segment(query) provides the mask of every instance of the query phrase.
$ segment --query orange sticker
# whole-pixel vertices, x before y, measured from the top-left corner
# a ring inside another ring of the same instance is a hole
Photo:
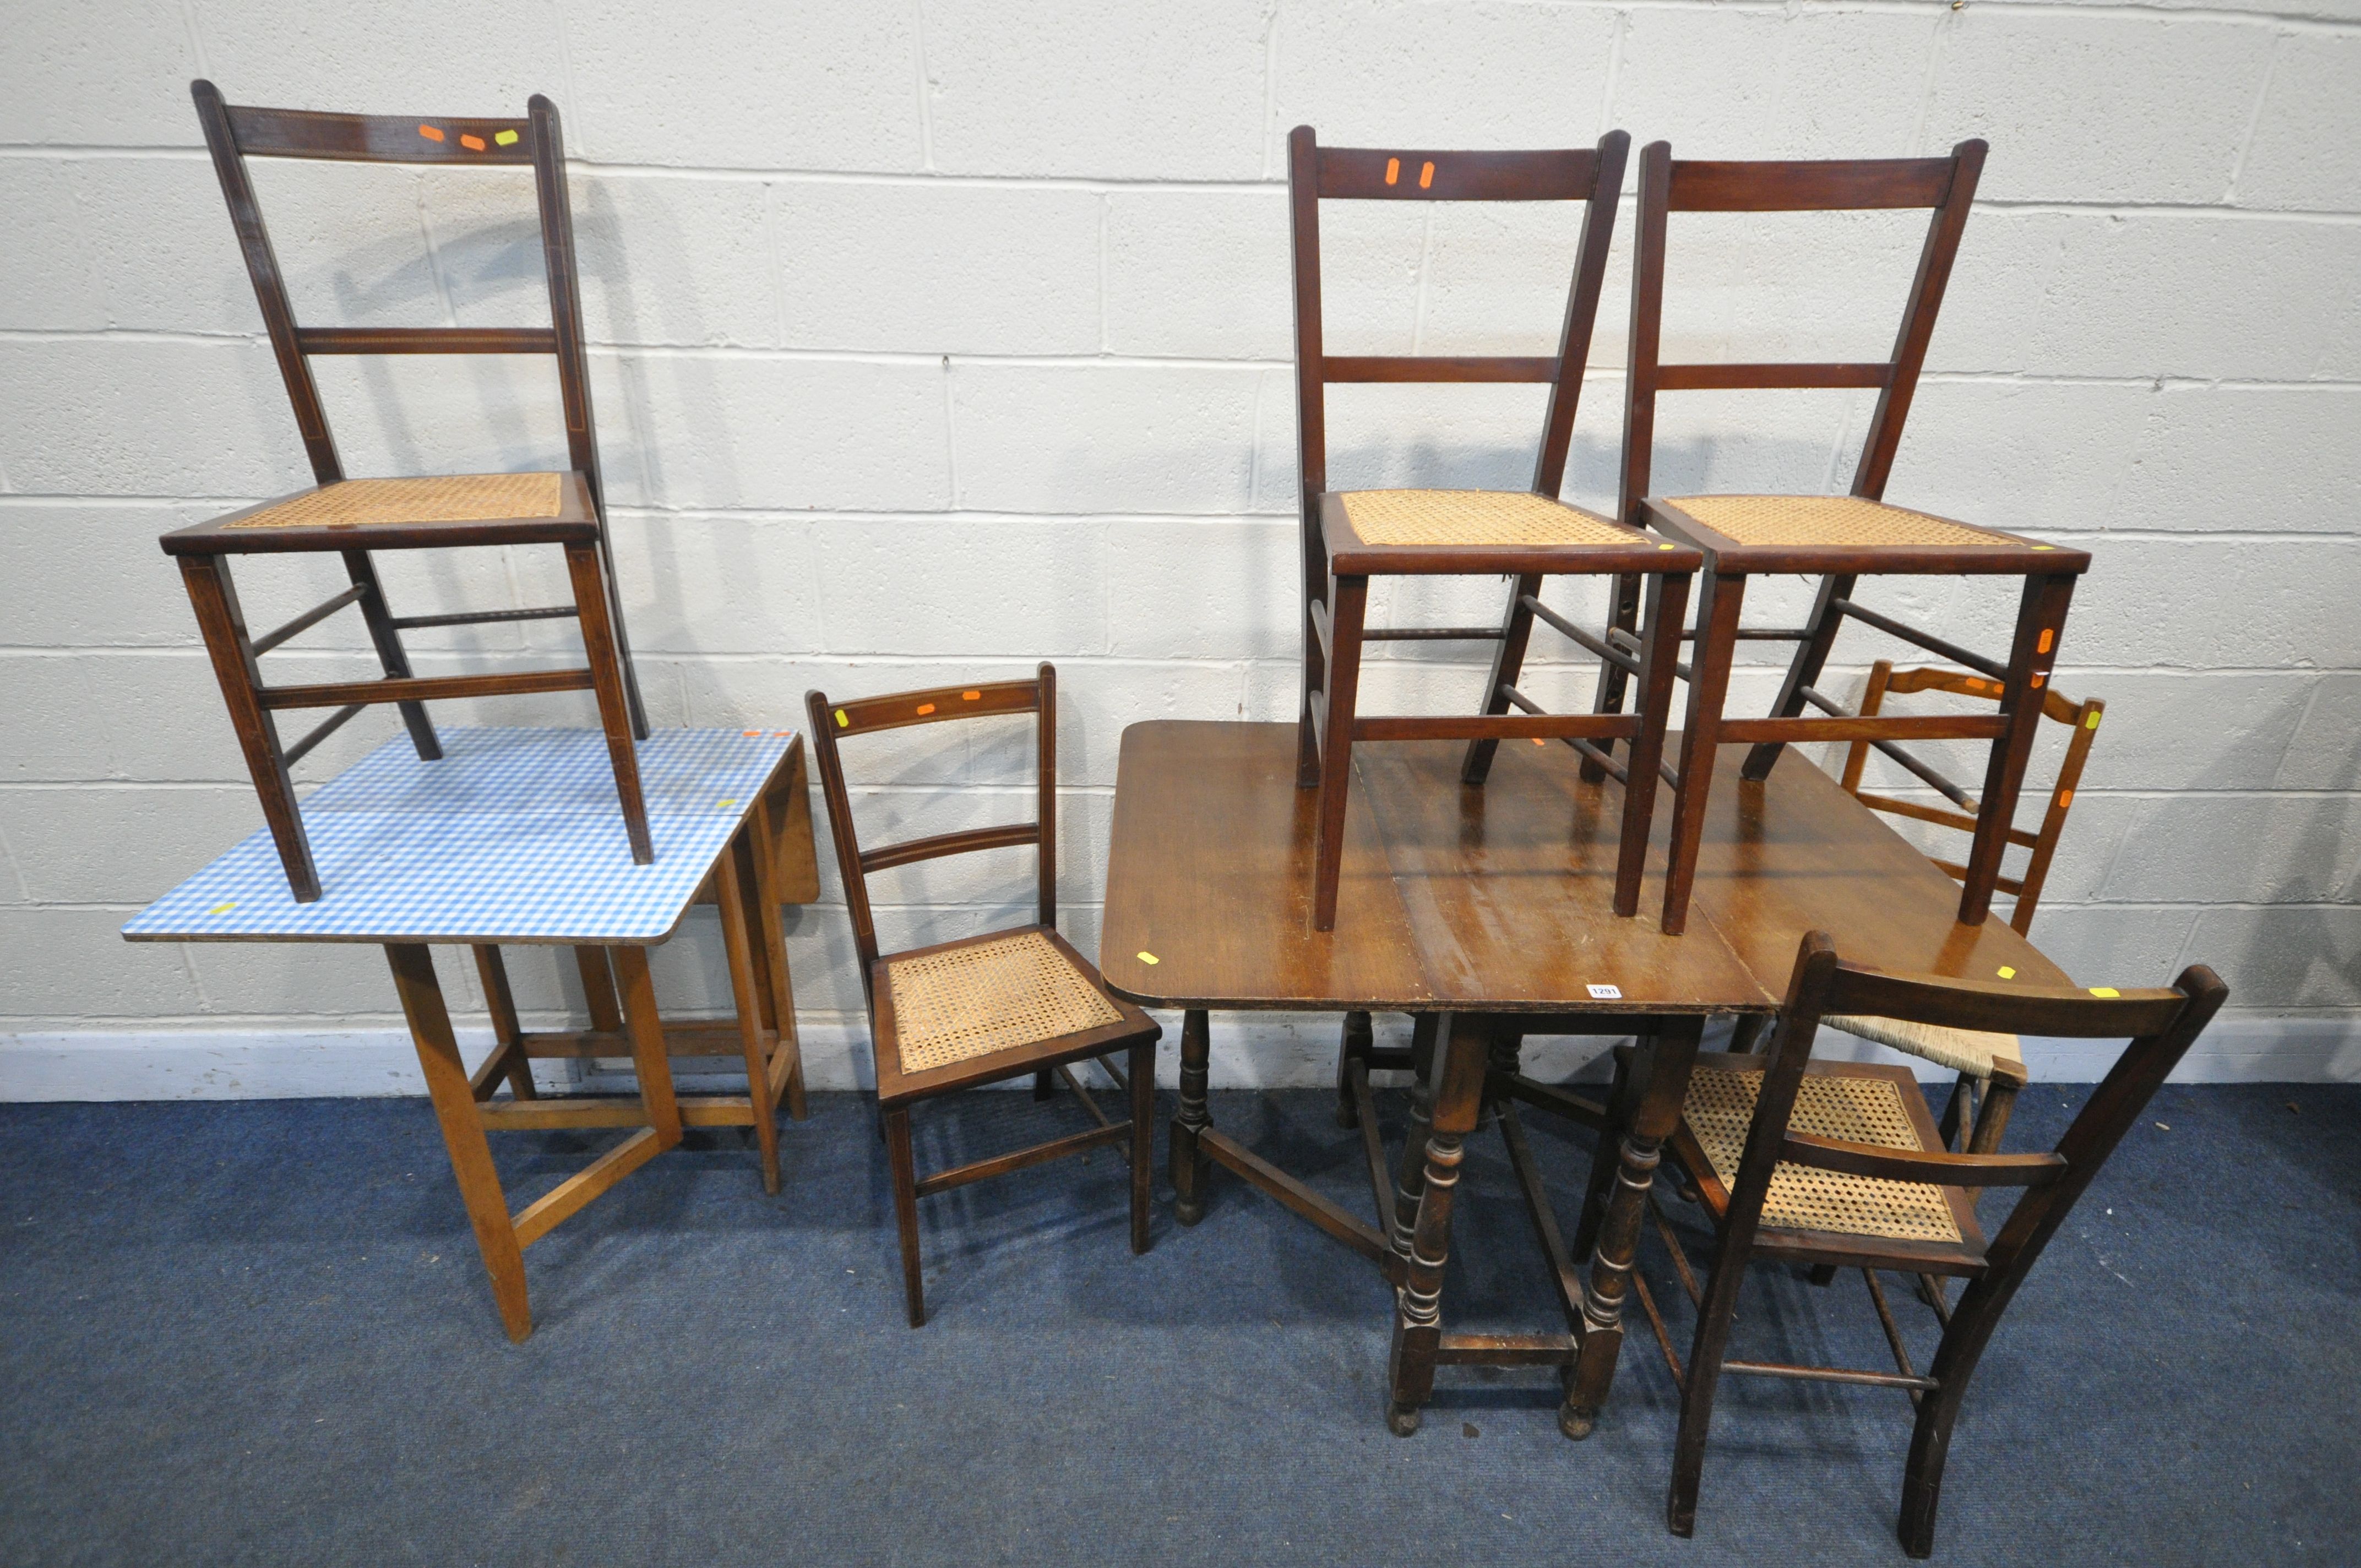
[[[2070,809],[2074,792],[2069,790],[2059,792],[2058,798],[2058,805],[2061,810]]]
[[[932,703],[919,704],[915,710],[918,716],[929,715],[936,711],[936,705]]]
[[[747,729],[741,732],[743,738],[759,738],[763,732],[758,729]]]
[[[421,123],[417,130],[422,137],[439,143],[445,141],[445,134],[441,128]]]
[[[1389,158],[1384,181],[1389,186],[1397,183],[1399,176],[1400,161],[1398,158]]]
[[[962,699],[968,701],[973,701],[980,700],[982,694],[980,690],[964,690],[961,694]]]
[[[459,139],[461,146],[469,150],[481,152],[486,149],[486,144],[483,138],[470,134],[463,134]]]
[[[2037,645],[2037,652],[2047,653],[2051,650],[2054,642],[2054,630],[2045,629],[2041,633]]]
[[[1536,737],[1532,739],[1532,743],[1538,747],[1542,747],[1546,745],[1546,741],[1544,738]]]
[[[794,732],[790,730],[782,729],[770,732],[774,738],[789,738]]]
[[[497,132],[492,139],[498,145],[505,147],[516,144],[520,139],[519,133],[511,128]]]
[[[2046,673],[2036,672],[2030,678],[2030,686],[2037,690],[2044,686],[2048,678]]]
[[[1421,190],[1431,188],[1435,166],[1431,160],[1423,163],[1419,182]]]

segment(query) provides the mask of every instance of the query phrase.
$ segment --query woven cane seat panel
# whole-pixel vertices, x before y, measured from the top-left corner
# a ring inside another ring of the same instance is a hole
[[[2022,548],[2021,542],[1936,516],[1855,497],[1730,495],[1676,498],[1670,502],[1700,522],[1745,546],[1871,547],[1882,546]]]
[[[1378,546],[1631,545],[1639,536],[1598,516],[1532,493],[1467,490],[1392,489],[1339,493],[1350,525],[1366,543]]]
[[[345,480],[309,491],[227,524],[229,528],[336,527],[553,518],[561,515],[564,475],[549,472]]]
[[[1885,1239],[1956,1243],[1962,1239],[1943,1191],[1938,1186],[1858,1177],[1782,1163],[1773,1169],[1762,1222],[1774,1227],[1870,1235]],[[1905,1110],[1898,1085],[1886,1079],[1807,1073],[1803,1079],[1789,1123],[1790,1132],[1917,1151],[1925,1148]],[[1692,1073],[1683,1115],[1726,1190],[1734,1182],[1763,1074],[1699,1067]]]
[[[1022,1046],[1123,1022],[1123,1014],[1041,932],[1023,932],[994,940],[886,962],[901,1070],[908,1075],[938,1069]]]
[[[1869,1016],[1824,1016],[1823,1025],[1978,1078],[1991,1078],[1996,1060],[2004,1060],[2021,1076],[2023,1069],[2021,1048],[2017,1036],[1944,1027],[1903,1020]]]

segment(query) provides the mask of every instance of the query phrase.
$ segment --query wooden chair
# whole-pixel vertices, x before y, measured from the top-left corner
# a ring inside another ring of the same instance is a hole
[[[177,558],[265,816],[297,900],[316,901],[321,889],[288,773],[291,765],[368,704],[396,703],[422,759],[443,754],[423,703],[443,698],[590,689],[597,697],[633,861],[653,860],[633,743],[649,733],[616,592],[595,437],[558,111],[537,94],[522,120],[344,115],[227,105],[213,83],[198,80],[192,92],[317,486],[162,536],[162,549]],[[340,328],[299,326],[245,165],[247,157],[533,167],[552,313],[550,327]],[[346,479],[308,361],[313,355],[546,354],[555,356],[572,469],[566,472]],[[575,602],[555,607],[396,617],[386,604],[370,551],[545,543],[563,547]],[[412,676],[401,633],[412,629],[566,618],[578,620],[588,655],[584,668],[423,678]],[[234,554],[338,553],[352,586],[274,630],[256,636],[246,625],[227,565]],[[272,687],[263,685],[258,658],[347,606],[358,606],[385,675],[379,680]],[[293,745],[281,745],[274,715],[287,708],[338,709]]]
[[[2038,714],[2075,581],[2089,565],[2089,554],[1883,503],[1882,499],[1986,150],[1982,140],[1967,140],[1948,158],[1874,161],[1675,162],[1666,143],[1652,143],[1642,154],[1624,451],[1625,522],[1653,527],[1704,552],[1689,685],[1667,865],[1664,930],[1683,930],[1718,745],[1751,741],[1742,778],[1765,779],[1786,741],[1982,739],[1992,743],[1959,914],[1971,926],[1985,919]],[[1927,208],[1933,214],[1892,356],[1872,363],[1662,365],[1659,358],[1668,214],[1675,212],[1786,212]],[[1848,497],[1724,495],[1664,499],[1649,496],[1655,399],[1664,390],[1874,387],[1880,395]],[[1850,617],[1986,675],[2003,686],[1998,715],[1894,717],[1852,715],[1815,688],[1839,629]],[[2022,576],[2024,582],[2010,654],[1999,662],[1912,628],[1855,600],[1860,576],[1938,574]],[[1725,720],[1722,712],[1737,641],[1792,641],[1797,647],[1770,718]],[[1798,630],[1741,630],[1740,616],[1748,577],[1763,574],[1813,574],[1822,580],[1808,624]],[[1606,711],[1620,706],[1620,673],[1607,671],[1596,706]],[[1631,650],[1627,593],[1609,641]]]
[[[1951,1069],[1960,1074],[1939,1125],[1944,1146],[1979,1154],[1997,1151],[2017,1093],[2029,1080],[2015,1035],[1949,1029],[1876,1017],[1834,1016],[1822,1020],[1828,1026]],[[1934,767],[1892,742],[1855,740],[1850,748],[1841,781],[1844,788],[1873,810],[1971,832],[1977,824],[1978,802]],[[2038,829],[2031,833],[2009,825],[2006,842],[2030,850],[2022,876],[1996,878],[1997,890],[2015,896],[2009,924],[2021,934],[2027,933],[2105,705],[2100,698],[2075,703],[2051,687],[2043,692],[2041,713],[2070,729],[2068,745]],[[2003,695],[1999,682],[1938,667],[1895,670],[1890,661],[1880,660],[1872,668],[1859,711],[1864,718],[1879,715],[1887,694],[1933,690],[1996,700]],[[1872,746],[1894,759],[1959,807],[1948,810],[1866,790],[1861,782],[1868,753]],[[1936,858],[1935,863],[1956,879],[1965,880],[1964,865]]]
[[[2227,997],[2211,969],[2192,965],[2167,990],[2025,991],[2006,984],[1892,975],[1843,964],[1823,932],[1805,937],[1767,1055],[1699,1055],[1669,1148],[1719,1237],[1719,1251],[1701,1293],[1670,1225],[1655,1215],[1698,1318],[1685,1366],[1642,1277],[1632,1281],[1683,1396],[1667,1517],[1674,1534],[1691,1534],[1715,1390],[1724,1372],[1905,1389],[1917,1410],[1897,1529],[1910,1556],[1928,1556],[1951,1429],[1978,1360],[2026,1274],[2150,1097]],[[1941,1027],[2131,1040],[2051,1153],[1949,1153],[1906,1068],[1809,1060],[1816,1026],[1829,1014],[1871,1014]],[[1898,1370],[1892,1373],[1730,1359],[1726,1354],[1743,1269],[1752,1259],[1861,1268]],[[1876,1274],[1880,1269],[1969,1280],[1955,1307],[1938,1291],[1926,1297],[1944,1331],[1928,1371],[1916,1372]],[[1978,1227],[1970,1194],[1988,1187],[2026,1189],[1989,1244]],[[1629,1047],[1619,1053],[1618,1112],[1626,1107],[1635,1066]],[[1597,1231],[1595,1198],[1576,1255]]]
[[[1311,126],[1296,127],[1290,144],[1305,622],[1298,784],[1319,789],[1312,925],[1334,928],[1354,743],[1362,740],[1470,740],[1463,777],[1480,785],[1501,739],[1561,740],[1625,783],[1615,911],[1636,913],[1681,624],[1699,553],[1558,501],[1630,138],[1610,130],[1593,149],[1511,152],[1395,151],[1319,147]],[[1320,201],[1579,201],[1587,204],[1558,353],[1547,357],[1327,356],[1322,343],[1318,211]],[[1391,490],[1330,492],[1325,466],[1324,387],[1340,382],[1536,382],[1552,388],[1533,484],[1531,491]],[[1364,643],[1388,641],[1493,641],[1496,652],[1478,716],[1378,718],[1358,713],[1357,691]],[[1534,620],[1555,629],[1641,685],[1637,714],[1549,715],[1516,686]],[[1513,579],[1499,628],[1368,628],[1364,624],[1371,576],[1510,576]],[[1647,640],[1612,647],[1540,602],[1542,578],[1552,575],[1611,575],[1627,587],[1630,623],[1646,582]],[[1616,740],[1627,743],[1623,762],[1609,754]]]
[[[1135,1254],[1148,1251],[1155,1054],[1161,1026],[1137,1008],[1108,994],[1097,970],[1056,931],[1056,672],[1045,662],[1036,679],[907,692],[837,703],[812,690],[807,703],[870,1014],[883,1132],[889,1147],[909,1321],[914,1329],[925,1321],[917,1202],[920,1197],[1110,1144],[1126,1144],[1131,1182],[1131,1245]],[[859,845],[838,745],[843,738],[897,728],[1026,711],[1037,715],[1038,802],[1035,822],[946,833],[864,850]],[[872,872],[944,856],[1030,844],[1038,847],[1038,920],[1034,925],[890,954],[881,955],[865,881]],[[919,1178],[916,1173],[909,1119],[913,1104],[961,1090],[1033,1074],[1037,1099],[1049,1096],[1053,1073],[1069,1086],[1097,1124],[1087,1131]],[[1128,1120],[1110,1121],[1071,1069],[1093,1058],[1129,1100]],[[1127,1074],[1107,1058],[1115,1050],[1129,1053]]]

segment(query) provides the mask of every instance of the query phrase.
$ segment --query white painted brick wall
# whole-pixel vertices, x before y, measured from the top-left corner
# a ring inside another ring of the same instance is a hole
[[[238,102],[397,112],[507,114],[545,91],[566,117],[597,404],[631,626],[658,724],[795,723],[807,687],[845,695],[1061,666],[1063,926],[1094,949],[1121,729],[1147,718],[1292,718],[1297,653],[1284,135],[1307,119],[1333,144],[1586,146],[1609,125],[1703,157],[1905,155],[1984,135],[1993,155],[1891,490],[1894,499],[2091,546],[2059,682],[2111,704],[2035,936],[2078,976],[2148,982],[2202,959],[2230,978],[2239,1021],[2209,1071],[2353,1071],[2361,982],[2361,0],[1813,6],[1253,0],[672,6],[542,0],[459,13],[214,0],[14,8],[0,67],[0,1094],[405,1089],[390,987],[369,949],[128,946],[126,916],[259,821],[180,587],[154,536],[309,477],[185,93],[205,73]],[[531,322],[539,307],[522,176],[275,163],[258,176],[300,311],[318,320],[412,324]],[[1339,352],[1545,352],[1554,342],[1578,215],[1572,210],[1351,206],[1324,213],[1329,342]],[[1675,223],[1668,354],[1839,358],[1883,349],[1916,245],[1910,222],[1862,215]],[[327,361],[321,378],[354,472],[529,466],[562,451],[546,367],[529,361]],[[1338,484],[1523,484],[1542,400],[1533,388],[1347,388],[1332,399],[1332,478]],[[1869,403],[1843,394],[1675,395],[1660,413],[1659,487],[1841,488]],[[853,752],[856,807],[868,828],[952,828],[1021,810],[1022,727],[880,738]],[[1027,907],[1027,870],[1016,855],[892,872],[874,888],[889,940],[957,936]],[[824,904],[790,914],[797,995],[823,1082],[861,1073],[858,981],[832,864]],[[1630,247],[1627,195],[1565,491],[1602,505],[1615,487]],[[553,551],[386,559],[401,603],[483,609],[564,597]],[[1466,651],[1387,649],[1369,685],[1405,707],[1459,707],[1481,679]],[[1989,583],[1937,580],[1872,590],[1960,640],[1990,642],[2009,595]],[[425,671],[544,661],[567,634],[533,625],[421,636]],[[682,1007],[727,1005],[712,923],[699,916],[658,965]],[[258,562],[242,581],[254,619],[269,622],[328,591],[333,563]],[[1499,586],[1389,584],[1379,596],[1400,619],[1488,619]],[[291,679],[368,671],[357,626],[334,621],[279,658]],[[1255,1024],[1266,1076],[1316,1075],[1328,1023]],[[524,1006],[548,1015],[579,1000],[566,964],[527,952],[512,963]],[[448,707],[453,720],[583,721],[573,695]],[[316,783],[392,732],[384,714],[350,726],[297,770]],[[1531,684],[1576,698],[1588,669],[1549,647]],[[1866,632],[1839,650],[1839,688],[1895,646]],[[1777,673],[1759,648],[1735,678],[1741,704],[1767,701]],[[1763,584],[1752,599],[1765,621],[1800,611],[1803,585]],[[471,1026],[482,1004],[469,965],[445,976]],[[1561,584],[1552,601],[1595,613],[1593,587]]]

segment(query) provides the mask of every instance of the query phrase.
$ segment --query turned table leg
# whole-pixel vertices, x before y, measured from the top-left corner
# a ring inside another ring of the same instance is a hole
[[[1207,1162],[1199,1150],[1198,1138],[1211,1124],[1207,1101],[1209,1044],[1208,1012],[1201,1008],[1184,1011],[1180,1054],[1178,1110],[1169,1135],[1170,1177],[1175,1191],[1175,1218],[1184,1225],[1194,1225],[1202,1216],[1202,1185]]]
[[[1397,1435],[1409,1436],[1418,1429],[1421,1409],[1431,1396],[1441,1336],[1440,1299],[1448,1254],[1450,1217],[1466,1135],[1476,1128],[1489,1058],[1490,1019],[1459,1013],[1447,1021],[1433,1072],[1431,1131],[1424,1140],[1422,1169],[1403,1286],[1399,1288],[1389,1362],[1389,1426]]]
[[[1570,1439],[1588,1436],[1611,1386],[1622,1340],[1621,1315],[1629,1288],[1647,1201],[1664,1140],[1676,1126],[1698,1046],[1703,1019],[1682,1017],[1663,1020],[1647,1059],[1634,1068],[1647,1076],[1628,1124],[1623,1126],[1616,1179],[1606,1204],[1583,1293],[1583,1332],[1559,1417],[1561,1429]]]

